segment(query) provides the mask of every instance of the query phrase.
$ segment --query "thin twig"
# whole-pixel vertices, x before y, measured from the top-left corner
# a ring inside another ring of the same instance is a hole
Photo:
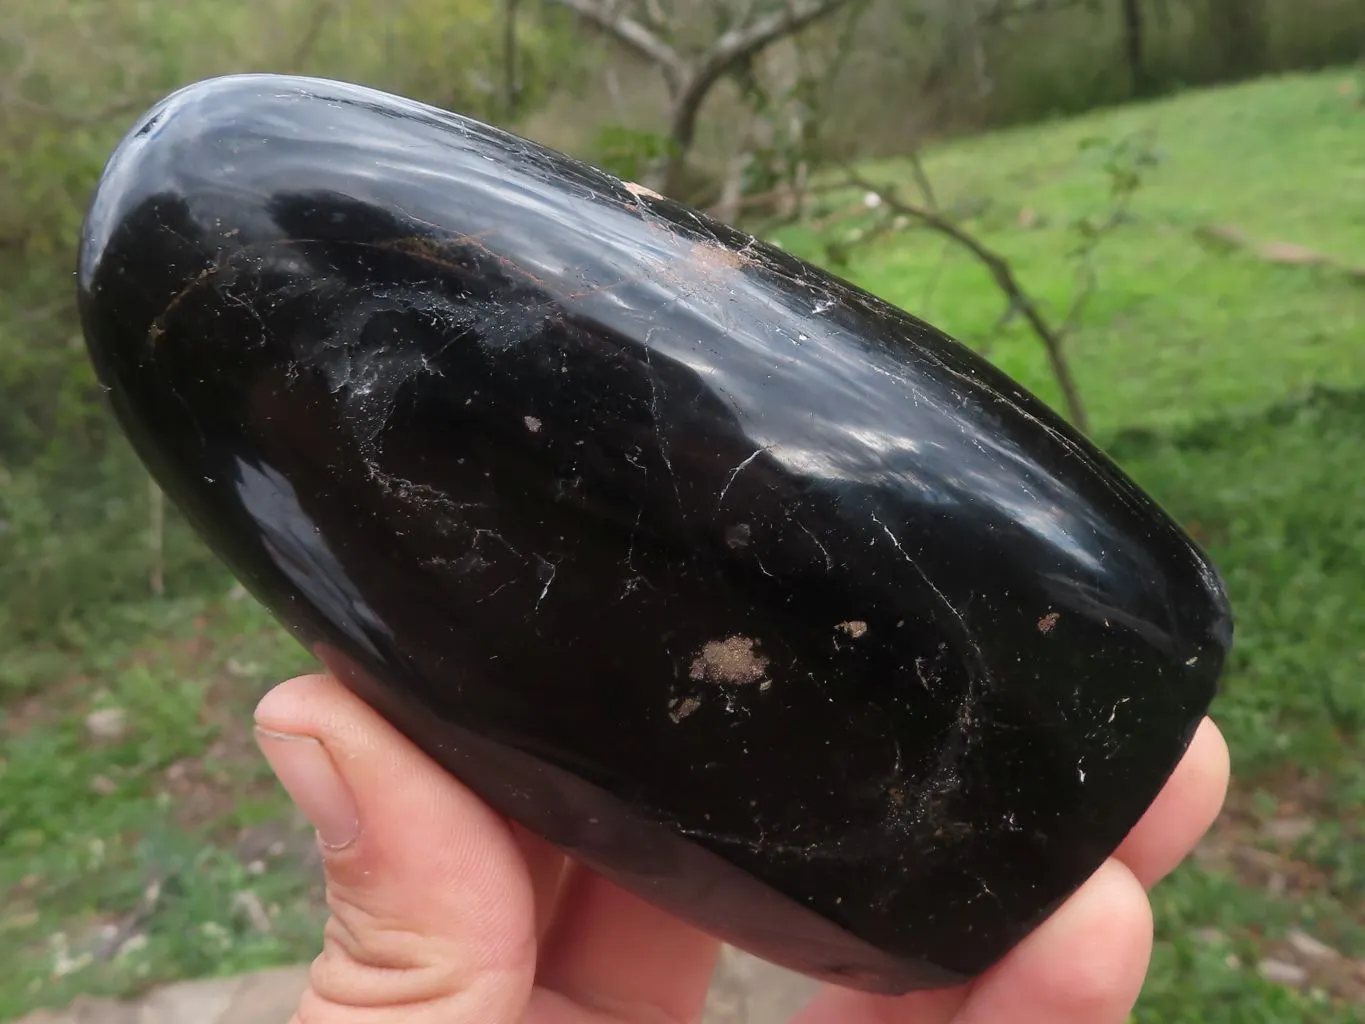
[[[305,63],[315,49],[323,28],[334,11],[332,0],[318,0],[311,12],[304,33],[295,47],[287,67],[297,70]]]
[[[1088,233],[1070,255],[1077,263],[1077,292],[1061,328],[1063,334],[1069,334],[1077,328],[1084,308],[1088,303],[1096,284],[1096,275],[1091,259],[1101,242],[1126,220],[1140,182],[1138,176],[1116,174],[1113,182],[1112,193],[1116,198],[1104,221]]]
[[[915,181],[928,207],[938,211],[939,207],[933,187],[923,163],[920,151],[917,147],[909,153],[908,158]]]
[[[949,255],[953,247],[952,239],[945,239],[939,259],[926,284],[924,295],[922,300],[927,310],[935,295],[942,278],[943,272],[946,267]]]
[[[695,135],[696,123],[704,99],[721,79],[776,41],[795,34],[854,0],[786,0],[781,6],[728,28],[699,54],[689,57],[682,54],[665,38],[657,19],[660,9],[645,9],[653,28],[621,11],[621,5],[603,0],[553,0],[652,61],[662,71],[670,98],[668,137],[673,148],[656,178],[664,191],[673,192]]]
[[[559,4],[570,9],[582,18],[647,58],[661,68],[671,92],[680,89],[689,70],[683,58],[660,34],[661,25],[654,20],[654,16],[663,14],[656,8],[646,12],[653,25],[651,29],[618,10],[618,5],[595,0],[554,0]]]
[[[164,567],[165,505],[164,493],[157,484],[154,478],[148,475],[148,489],[150,518],[148,539],[149,555],[149,581],[151,592],[158,597],[164,595],[165,590]]]
[[[781,198],[786,193],[786,185],[760,192],[746,194],[738,199],[734,204],[742,209],[763,205]],[[838,191],[847,188],[846,183],[838,181],[827,181],[816,184],[808,185],[806,189],[807,195],[815,195],[827,192]],[[717,213],[720,203],[705,211],[713,215]]]
[[[697,114],[703,100],[713,85],[722,78],[729,69],[758,53],[776,40],[796,33],[847,4],[851,0],[788,0],[781,9],[768,13],[725,33],[703,53],[679,90],[673,116],[673,137],[685,146],[690,144]]]
[[[1077,278],[1078,289],[1061,327],[1062,334],[1069,334],[1077,328],[1085,306],[1089,301],[1096,284],[1096,275],[1090,258],[1101,240],[1119,226],[1125,218],[1131,201],[1131,194],[1121,199],[1104,223],[1079,247],[1071,255],[1078,260]]]
[[[179,873],[175,871],[154,873],[142,892],[135,906],[113,928],[103,939],[94,951],[94,958],[101,963],[115,958],[127,942],[136,936],[143,927],[155,914],[161,902],[166,884]]]
[[[1088,430],[1088,417],[1063,349],[1063,335],[1047,321],[1036,303],[1018,280],[1009,261],[946,216],[934,210],[902,199],[891,189],[870,183],[848,165],[844,165],[848,181],[880,199],[890,211],[913,220],[953,241],[973,255],[990,273],[998,288],[1019,311],[1043,346],[1053,375],[1060,389],[1072,423],[1083,432]]]

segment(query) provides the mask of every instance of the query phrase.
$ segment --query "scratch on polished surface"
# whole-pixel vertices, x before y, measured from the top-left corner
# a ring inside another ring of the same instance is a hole
[[[770,445],[760,447],[741,462],[729,475],[717,498],[716,506],[718,510],[724,502],[725,497],[735,480],[742,471],[763,453],[774,447]]]

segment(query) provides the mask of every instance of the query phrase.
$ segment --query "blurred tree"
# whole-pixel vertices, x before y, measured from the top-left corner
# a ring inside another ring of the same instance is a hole
[[[719,30],[707,44],[689,54],[680,47],[690,26],[685,16],[664,0],[554,0],[599,29],[606,32],[655,64],[663,75],[670,98],[669,128],[662,158],[650,172],[648,184],[675,196],[682,186],[682,176],[695,135],[698,117],[709,92],[727,75],[740,72],[764,49],[851,4],[855,0],[715,0],[711,10]],[[689,5],[688,16],[695,16],[697,10]]]
[[[522,91],[519,63],[519,46],[517,38],[517,19],[519,0],[504,0],[503,7],[504,29],[503,48],[504,58],[504,110],[506,119],[510,121],[516,118],[519,111]]]
[[[1231,78],[1251,73],[1265,66],[1269,40],[1268,22],[1265,0],[1204,0],[1204,22],[1219,65],[1217,69],[1220,75]]]
[[[1150,81],[1145,62],[1145,28],[1143,10],[1140,0],[1121,0],[1121,9],[1125,58],[1128,66],[1131,88],[1134,95],[1142,95],[1150,89]]]

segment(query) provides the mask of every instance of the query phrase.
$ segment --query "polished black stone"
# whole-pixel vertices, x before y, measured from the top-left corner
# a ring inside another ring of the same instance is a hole
[[[143,118],[111,158],[86,223],[78,277],[89,350],[127,434],[168,493],[238,576],[359,693],[495,807],[638,894],[763,957],[843,984],[886,992],[953,983],[987,968],[1041,921],[1112,852],[1164,784],[1210,702],[1233,632],[1222,586],[1203,554],[1116,466],[1035,398],[939,331],[780,251],[654,194],[489,127],[401,99],[334,82],[259,76],[208,81],[173,95]]]

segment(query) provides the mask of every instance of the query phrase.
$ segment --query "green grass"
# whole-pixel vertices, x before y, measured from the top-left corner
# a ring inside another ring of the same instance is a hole
[[[1339,809],[1358,807],[1365,796],[1365,766],[1359,762],[1358,732],[1365,723],[1365,600],[1365,402],[1365,393],[1323,393],[1255,416],[1215,422],[1171,438],[1134,436],[1119,439],[1110,450],[1144,484],[1205,539],[1228,582],[1238,619],[1237,643],[1218,716],[1235,740],[1235,765],[1242,777],[1268,776],[1286,765],[1331,768],[1350,784]]]
[[[1071,222],[1086,214],[1101,220],[1110,206],[1104,147],[1082,149],[1084,140],[1144,140],[1159,162],[1146,172],[1128,223],[1101,244],[1093,261],[1099,281],[1070,349],[1098,436],[1137,426],[1177,428],[1209,416],[1254,411],[1324,383],[1346,388],[1365,384],[1365,344],[1349,342],[1365,336],[1365,288],[1323,271],[1277,266],[1244,254],[1215,258],[1195,236],[1199,227],[1232,225],[1259,242],[1294,242],[1364,268],[1365,264],[1365,110],[1338,91],[1348,73],[1267,81],[1133,106],[1040,128],[1013,130],[968,140],[926,155],[925,165],[943,209],[985,207],[968,225],[1011,261],[1027,288],[1061,319],[1076,289],[1068,253],[1079,240]],[[1019,321],[999,336],[994,330],[1005,305],[980,265],[921,232],[909,231],[857,250],[843,274],[965,340],[986,342],[994,362],[1051,402],[1059,397],[1033,340]],[[865,170],[876,184],[894,183],[907,198],[917,197],[907,169],[891,161]],[[823,245],[804,228],[783,233],[784,244],[803,254],[823,257]],[[1020,227],[1020,211],[1035,214],[1037,227]]]
[[[1255,968],[1263,958],[1293,959],[1282,944],[1297,929],[1356,959],[1365,958],[1365,764],[1360,745],[1365,702],[1365,287],[1329,271],[1278,265],[1244,252],[1216,252],[1196,237],[1201,225],[1232,226],[1259,242],[1292,242],[1365,267],[1365,111],[1339,91],[1350,75],[1339,73],[1261,82],[960,142],[925,158],[943,207],[977,210],[967,225],[1014,261],[1023,283],[1057,316],[1070,302],[1075,217],[1105,212],[1109,182],[1087,137],[1117,142],[1142,132],[1161,160],[1146,172],[1128,221],[1096,250],[1097,287],[1069,347],[1099,442],[1203,541],[1227,578],[1238,618],[1237,647],[1216,713],[1232,744],[1238,789],[1205,851],[1156,891],[1159,943],[1137,1021],[1215,1024],[1329,1024],[1365,1020],[1361,994],[1315,966],[1300,987],[1263,980]],[[28,646],[8,654],[0,671],[0,965],[0,1019],[83,992],[128,992],[161,979],[236,970],[309,956],[314,945],[310,877],[287,855],[254,862],[233,849],[238,835],[288,813],[249,746],[250,703],[271,683],[308,663],[250,601],[188,596],[109,609],[62,646]],[[1000,365],[1050,400],[1058,398],[1036,342],[1016,323],[995,333],[1003,302],[980,269],[924,233],[905,231],[851,249],[845,275],[981,347]],[[103,927],[122,924],[144,937],[57,978],[53,968],[100,946]],[[84,720],[101,705],[125,709],[129,732],[114,742],[92,742]],[[784,245],[820,259],[848,228],[784,230]],[[264,932],[241,909],[241,892],[253,892],[271,917]],[[889,161],[866,170],[880,182],[911,182],[906,166]],[[1307,818],[1311,826],[1286,840],[1274,823]],[[199,787],[187,793],[175,766],[189,764]],[[163,881],[155,902],[143,895],[149,880]]]
[[[1365,477],[1365,392],[1318,395],[1248,417],[1215,421],[1175,435],[1129,435],[1111,444],[1111,452],[1179,517],[1196,527],[1226,576],[1238,620],[1237,646],[1215,714],[1231,745],[1243,819],[1227,821],[1217,837],[1267,857],[1272,871],[1308,879],[1277,896],[1246,866],[1187,864],[1155,893],[1160,940],[1141,1021],[1320,1022],[1365,1020],[1365,1005],[1333,1007],[1260,980],[1251,968],[1291,927],[1300,929],[1355,958],[1365,957],[1365,766],[1359,739],[1365,715]],[[1289,848],[1267,841],[1265,823],[1305,812],[1314,819],[1311,833]],[[1229,937],[1222,951],[1192,938],[1192,933],[1212,927]]]
[[[34,1006],[58,1004],[79,993],[126,994],[165,980],[234,972],[309,957],[315,945],[318,914],[312,878],[279,851],[258,851],[248,859],[237,854],[238,839],[271,824],[287,840],[296,838],[285,799],[250,748],[250,705],[270,684],[308,665],[307,657],[249,600],[183,600],[115,609],[86,640],[84,652],[53,664],[53,651],[21,651],[12,664],[26,675],[6,677],[10,696],[0,713],[0,907],[0,1021]],[[85,724],[90,714],[111,708],[123,711],[122,733],[98,739]],[[267,929],[252,920],[245,901],[256,902],[270,923]]]

